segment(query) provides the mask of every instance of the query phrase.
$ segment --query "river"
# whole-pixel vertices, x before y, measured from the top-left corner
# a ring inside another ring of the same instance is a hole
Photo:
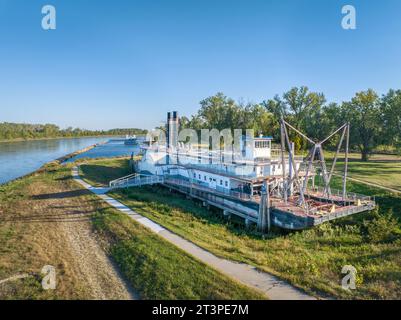
[[[108,142],[77,156],[75,159],[85,157],[93,158],[102,157],[111,157],[129,155],[134,152],[135,154],[139,150],[139,146],[127,146],[121,141],[113,141],[108,137],[93,137],[89,138],[85,137],[83,138],[61,139],[38,140],[34,141],[0,142],[0,184],[2,184],[35,171],[48,162],[55,160],[61,157],[95,144],[99,143]]]

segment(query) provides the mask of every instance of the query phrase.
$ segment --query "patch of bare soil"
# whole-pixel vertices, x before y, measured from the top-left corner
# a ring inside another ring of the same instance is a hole
[[[44,265],[53,265],[56,269],[57,287],[52,298],[73,299],[135,299],[136,295],[123,278],[107,254],[104,246],[93,230],[91,223],[91,217],[98,205],[97,200],[80,187],[67,179],[48,183],[38,180],[29,185],[24,192],[26,196],[7,205],[2,208],[3,214],[0,219],[0,224],[12,230],[14,243],[8,242],[9,247],[16,249],[1,257],[0,266],[13,267],[24,272],[39,272]]]

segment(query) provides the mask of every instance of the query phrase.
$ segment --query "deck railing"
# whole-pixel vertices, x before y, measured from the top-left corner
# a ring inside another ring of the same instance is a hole
[[[164,179],[162,176],[153,175],[151,176],[146,176],[137,174],[133,174],[128,176],[117,179],[110,182],[109,185],[110,189],[122,188],[138,186],[149,185],[160,183],[163,183]]]
[[[222,188],[215,189],[200,185],[201,184],[191,182],[188,180],[174,178],[170,177],[166,177],[164,180],[164,183],[171,183],[171,184],[183,186],[207,192],[212,192],[217,195],[222,195],[241,200],[245,201],[249,201],[252,200],[252,196],[249,194],[239,192],[231,190],[225,190]]]
[[[370,201],[375,200],[372,197],[352,192],[346,192],[344,201],[354,201],[358,200],[363,201]],[[331,198],[334,200],[342,200],[343,198],[343,192],[340,190],[331,188]],[[314,186],[316,187],[310,189],[311,191],[316,192],[321,194],[325,194],[325,188],[321,186]]]

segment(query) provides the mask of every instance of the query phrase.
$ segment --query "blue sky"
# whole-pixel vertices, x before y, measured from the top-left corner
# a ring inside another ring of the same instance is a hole
[[[166,111],[175,109],[185,115],[193,114],[198,108],[201,99],[220,91],[233,98],[256,102],[270,98],[294,86],[307,85],[311,90],[324,92],[328,100],[339,102],[350,99],[356,91],[372,88],[381,94],[392,88],[401,88],[401,0],[372,0],[356,1],[318,0],[104,0],[0,0],[0,122],[56,123],[62,127],[70,126],[94,129],[121,127],[138,127],[151,128],[164,120]],[[41,7],[47,4],[55,5],[57,12],[57,30],[45,31],[41,28]],[[347,31],[341,28],[341,7],[346,4],[354,5],[357,12],[357,30]]]

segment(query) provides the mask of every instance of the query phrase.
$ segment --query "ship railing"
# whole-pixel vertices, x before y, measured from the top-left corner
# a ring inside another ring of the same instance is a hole
[[[147,175],[133,174],[111,181],[109,184],[110,189],[125,188],[138,186],[149,185],[160,183],[163,183],[164,179],[162,176],[152,175]]]
[[[248,201],[252,200],[252,196],[249,194],[226,189],[222,188],[216,188],[216,189],[201,185],[197,183],[194,183],[188,180],[181,179],[175,178],[167,177],[164,179],[164,183],[172,184],[182,186],[189,188],[197,189],[198,190],[207,192],[211,192],[217,195],[222,195],[237,199],[244,201]]]
[[[363,201],[374,201],[374,199],[372,199],[372,197],[352,192],[346,192],[345,195],[345,201],[354,201],[358,200]],[[331,194],[330,192],[331,196],[330,198],[334,200],[343,200],[343,194],[342,190],[330,188]],[[310,191],[315,192],[319,194],[325,195],[325,188],[322,186],[314,186],[316,187],[310,189]]]

